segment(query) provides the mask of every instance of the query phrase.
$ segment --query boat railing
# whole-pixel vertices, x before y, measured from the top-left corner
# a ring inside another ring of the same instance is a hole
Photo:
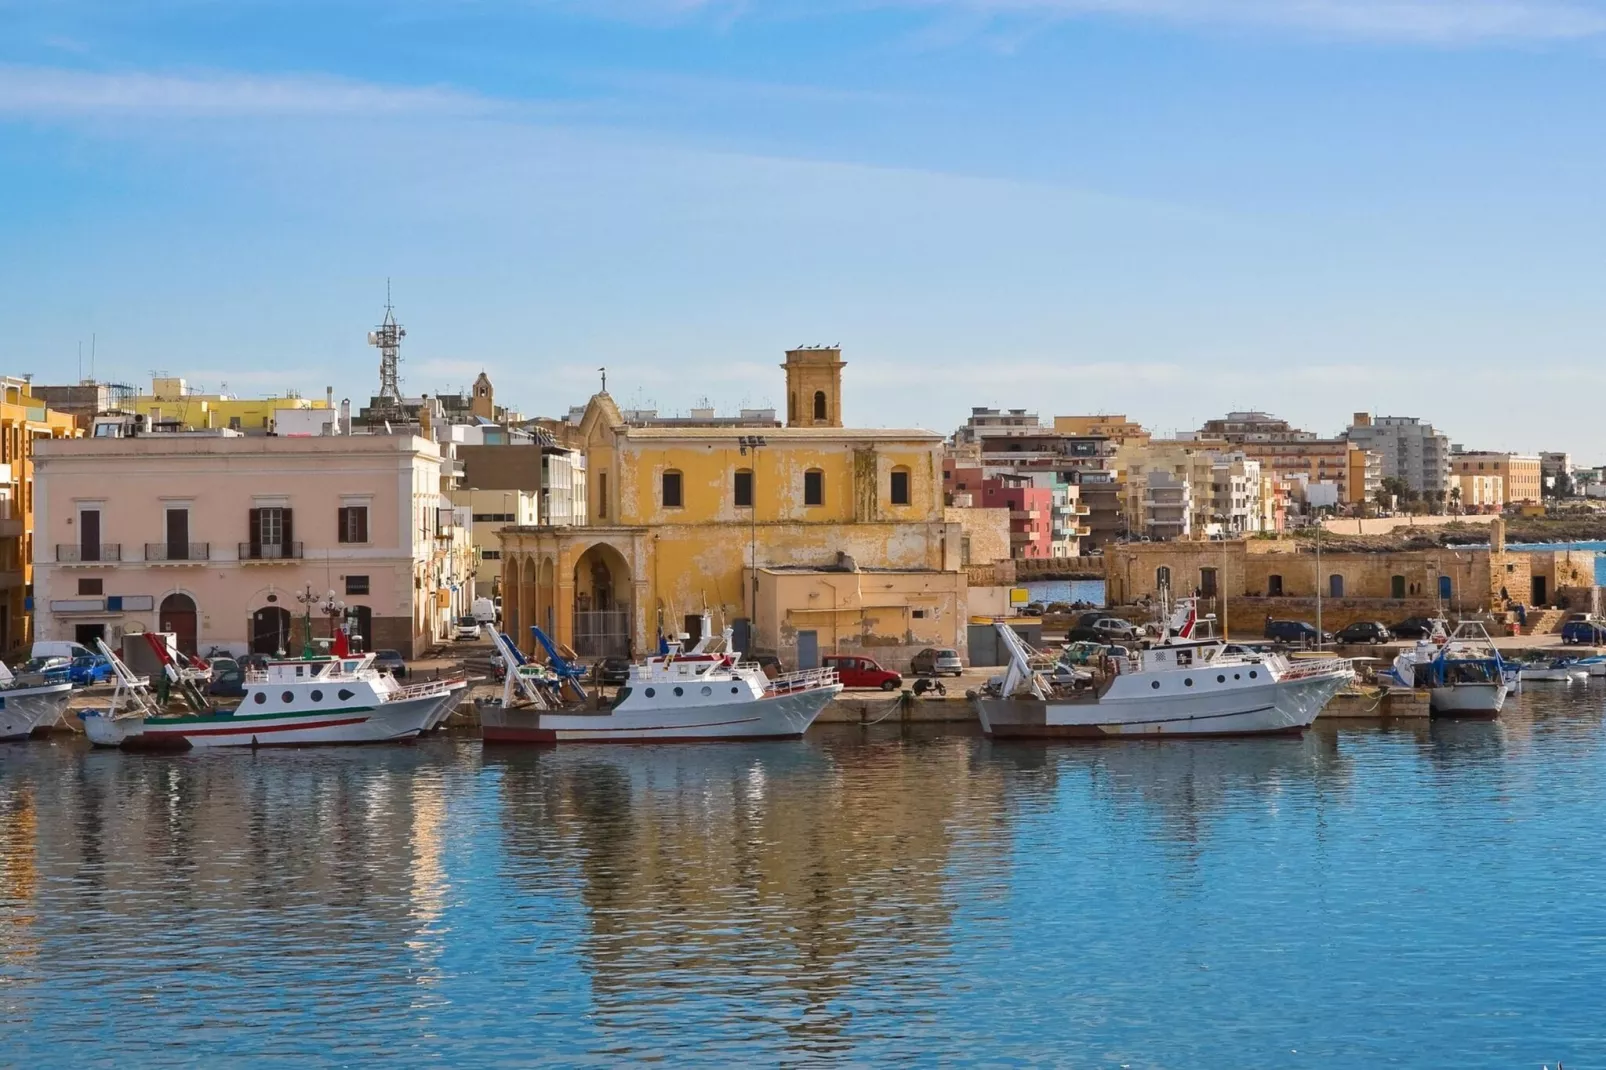
[[[455,681],[449,680],[435,680],[404,686],[389,694],[387,701],[395,701],[408,700],[446,693]]]
[[[1325,658],[1301,658],[1289,660],[1287,669],[1279,674],[1278,680],[1298,679],[1329,674],[1338,671],[1352,669],[1350,660],[1342,658],[1327,657]]]
[[[816,668],[797,671],[780,675],[770,681],[768,690],[777,693],[795,692],[835,686],[839,683],[837,671],[833,668]]]

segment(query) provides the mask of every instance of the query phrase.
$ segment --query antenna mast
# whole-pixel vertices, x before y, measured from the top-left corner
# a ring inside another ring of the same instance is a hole
[[[391,302],[390,281],[387,277],[387,295],[386,312],[383,323],[368,335],[369,344],[381,350],[379,398],[399,402],[401,398],[399,387],[400,342],[407,332],[396,323]]]

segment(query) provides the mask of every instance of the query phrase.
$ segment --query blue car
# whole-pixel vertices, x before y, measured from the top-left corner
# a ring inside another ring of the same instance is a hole
[[[1566,644],[1595,645],[1606,645],[1606,621],[1588,614],[1578,613],[1565,623],[1561,633],[1562,642]]]
[[[68,677],[74,685],[90,685],[108,682],[114,677],[113,669],[109,660],[102,655],[90,655],[73,658],[68,670]]]

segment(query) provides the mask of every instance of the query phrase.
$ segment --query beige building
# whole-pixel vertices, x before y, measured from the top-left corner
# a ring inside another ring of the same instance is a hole
[[[1113,445],[1118,446],[1130,443],[1141,444],[1150,440],[1152,434],[1135,421],[1131,421],[1122,415],[1055,416],[1053,420],[1054,431],[1065,436],[1106,439]]]
[[[483,596],[501,595],[501,544],[499,533],[502,528],[510,526],[534,526],[539,523],[538,492],[533,490],[504,490],[458,489],[450,492],[451,501],[469,518],[477,595]]]
[[[1111,461],[1124,487],[1128,530],[1157,539],[1196,538],[1261,532],[1266,514],[1264,496],[1266,489],[1259,463],[1219,441],[1157,439],[1119,447]]]
[[[454,511],[440,494],[441,456],[435,443],[409,434],[283,438],[242,435],[224,430],[39,442],[35,597],[39,638],[89,642],[103,637],[115,647],[130,631],[173,631],[186,651],[223,647],[235,652],[296,652],[303,641],[301,596],[311,594],[324,604],[331,590],[364,645],[418,655],[472,604],[473,588]],[[314,635],[329,635],[329,619],[314,611]]]
[[[1500,477],[1502,484],[1502,505],[1536,503],[1542,501],[1544,490],[1541,458],[1537,455],[1524,455],[1500,452],[1452,450],[1450,461],[1453,476],[1482,475]]]
[[[1484,513],[1501,511],[1505,501],[1503,477],[1499,475],[1457,471],[1452,475],[1455,481],[1454,488],[1458,493],[1458,504],[1463,511],[1471,513]]]

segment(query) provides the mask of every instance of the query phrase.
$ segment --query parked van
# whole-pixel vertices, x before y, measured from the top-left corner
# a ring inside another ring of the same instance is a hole
[[[53,657],[62,657],[71,660],[80,657],[92,656],[98,653],[79,643],[70,641],[40,641],[33,643],[30,658]]]
[[[481,597],[474,600],[472,604],[472,615],[480,624],[494,623],[497,617],[495,605],[491,598]]]

